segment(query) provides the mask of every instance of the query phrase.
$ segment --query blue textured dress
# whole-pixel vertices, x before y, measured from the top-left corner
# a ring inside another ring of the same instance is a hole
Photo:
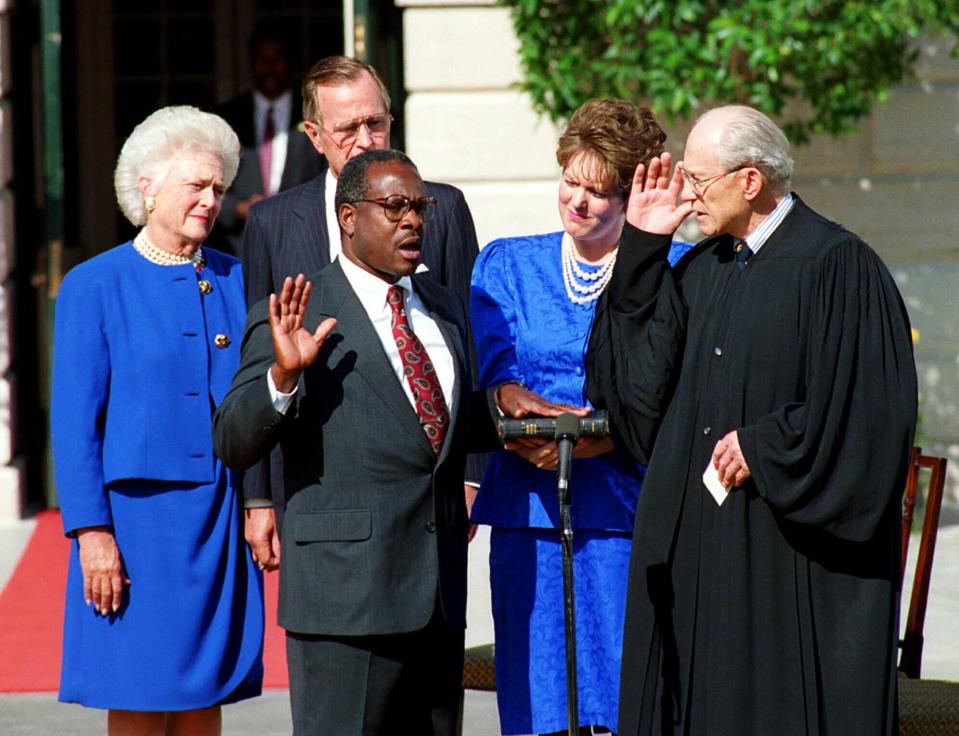
[[[85,604],[77,541],[72,542],[67,584],[60,700],[94,707],[143,711],[194,710],[254,696],[261,691],[263,628],[262,581],[243,540],[241,503],[234,474],[213,454],[211,432],[212,411],[225,394],[237,365],[246,311],[241,266],[236,259],[205,249],[206,267],[198,273],[191,264],[164,266],[147,261],[128,242],[75,267],[65,277],[57,300],[51,420],[57,484],[65,532],[96,525],[112,527],[128,578],[119,612],[103,617]]]
[[[559,543],[555,472],[540,470],[513,453],[500,451],[491,458],[472,512],[473,522],[492,525],[490,561],[498,704],[503,734],[543,733],[567,729],[561,548]],[[584,358],[596,302],[577,306],[567,298],[562,272],[561,249],[563,232],[493,241],[481,251],[474,267],[471,292],[471,319],[478,357],[481,389],[509,380],[519,380],[550,401],[586,406]],[[645,468],[618,449],[599,457],[574,460],[571,479],[574,550],[579,723],[617,727],[618,699],[623,625],[630,541],[637,501]],[[669,256],[674,264],[690,245],[676,242]],[[580,264],[586,272],[596,267]]]

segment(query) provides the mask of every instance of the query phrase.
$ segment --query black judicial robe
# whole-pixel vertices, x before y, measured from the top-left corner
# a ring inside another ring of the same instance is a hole
[[[742,272],[735,265],[729,235],[703,240],[671,273],[665,260],[670,240],[627,227],[612,280],[597,308],[587,361],[589,398],[609,410],[619,440],[649,467],[636,513],[625,629],[619,733],[626,734],[841,734],[897,733],[896,644],[898,633],[899,507],[915,425],[917,386],[908,317],[893,279],[876,254],[856,236],[813,212],[797,199],[792,211]],[[752,477],[717,507],[701,481],[716,441],[736,428]]]

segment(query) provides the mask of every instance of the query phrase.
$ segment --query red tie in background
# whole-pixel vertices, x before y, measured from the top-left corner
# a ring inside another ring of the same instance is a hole
[[[448,408],[434,367],[423,345],[410,328],[404,307],[404,296],[402,287],[394,285],[388,289],[387,301],[392,311],[391,327],[407,380],[414,396],[416,410],[423,428],[432,447],[435,456],[439,456],[450,420]]]
[[[273,193],[271,187],[271,176],[273,145],[273,139],[276,133],[273,117],[273,108],[271,105],[267,110],[262,139],[258,151],[258,155],[263,185],[263,192],[264,196],[269,196]]]

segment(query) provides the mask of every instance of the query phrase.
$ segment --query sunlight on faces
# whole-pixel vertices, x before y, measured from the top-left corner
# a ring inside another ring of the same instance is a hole
[[[695,188],[688,180],[684,178],[681,196],[682,201],[690,203],[701,232],[708,237],[727,233],[739,237],[745,237],[751,211],[749,203],[743,196],[742,171],[738,170],[717,177]],[[722,166],[716,161],[713,151],[719,146],[722,132],[722,120],[696,125],[687,139],[682,166],[688,174],[698,180],[707,180],[723,172]]]
[[[168,175],[160,188],[151,192],[149,182],[143,181],[141,191],[154,196],[156,208],[147,218],[147,235],[156,246],[171,252],[191,252],[204,242],[210,232],[219,213],[225,188],[223,163],[218,155],[212,153],[187,151],[173,155]]]
[[[598,258],[617,244],[621,235],[625,214],[625,202],[617,189],[601,180],[601,170],[594,154],[580,151],[572,157],[562,174],[559,187],[558,206],[564,229],[572,238],[581,255],[591,258]]]
[[[390,126],[387,122],[385,134],[373,135],[366,125],[360,127],[355,140],[344,146],[338,146],[329,134],[338,127],[353,120],[387,114],[379,86],[370,74],[364,72],[360,78],[349,83],[332,86],[319,86],[316,90],[316,103],[321,116],[321,121],[305,121],[304,125],[315,149],[326,157],[332,174],[337,177],[348,159],[368,150],[389,148]]]
[[[420,257],[423,228],[422,218],[411,208],[399,222],[390,221],[383,207],[374,202],[358,202],[341,209],[341,222],[345,214],[350,218],[343,222],[352,233],[348,242],[344,239],[343,252],[352,261],[368,272],[390,283],[394,283],[400,278],[414,273]],[[366,173],[367,181],[365,199],[377,199],[400,194],[414,201],[425,196],[425,188],[421,178],[415,169],[400,161],[370,163]]]

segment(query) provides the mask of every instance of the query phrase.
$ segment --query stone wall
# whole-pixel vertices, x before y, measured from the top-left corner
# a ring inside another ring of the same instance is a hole
[[[950,457],[950,498],[959,502],[959,219],[959,61],[948,57],[953,40],[929,37],[921,42],[917,81],[895,88],[886,103],[879,105],[857,134],[840,139],[822,138],[796,150],[795,190],[814,208],[861,235],[883,256],[897,279],[920,337],[916,346],[921,388],[920,442],[928,452]],[[473,212],[481,245],[497,237],[559,229],[556,194],[559,170],[554,157],[557,127],[533,113],[528,98],[513,87],[522,76],[508,11],[485,0],[395,0],[404,10],[407,148],[425,177],[457,184],[464,192]],[[670,125],[669,149],[680,154],[687,126]]]

